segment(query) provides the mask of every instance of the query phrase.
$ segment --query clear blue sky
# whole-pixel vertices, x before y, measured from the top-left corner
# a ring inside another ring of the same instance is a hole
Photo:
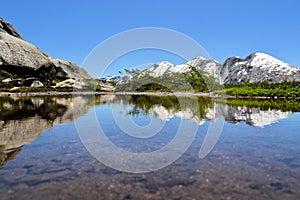
[[[295,66],[300,66],[300,1],[294,0],[253,0],[249,1],[235,0],[209,0],[205,1],[189,0],[182,1],[168,0],[102,0],[88,1],[54,0],[48,1],[32,0],[20,1],[1,1],[1,17],[13,24],[24,38],[34,44],[53,57],[72,61],[80,65],[91,50],[102,41],[115,34],[130,29],[142,27],[162,27],[176,30],[190,36],[203,46],[213,58],[221,62],[233,55],[244,57],[253,52],[265,52]],[[180,60],[164,54],[149,52],[149,57],[136,59],[126,59],[118,64],[130,68],[140,64],[165,60],[178,63]]]

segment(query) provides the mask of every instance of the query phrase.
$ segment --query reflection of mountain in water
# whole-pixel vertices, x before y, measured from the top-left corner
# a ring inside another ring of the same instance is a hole
[[[270,109],[266,110],[262,110],[258,107],[254,108],[248,108],[244,106],[227,106],[223,105],[224,112],[223,110],[223,116],[225,116],[225,120],[232,123],[237,123],[243,121],[252,126],[264,127],[265,126],[269,125],[278,121],[279,120],[284,119],[289,117],[292,113],[291,111],[272,110]]]
[[[78,117],[86,113],[91,106],[95,103],[101,103],[100,97],[87,96],[57,97],[45,96],[43,97],[28,97],[24,98],[16,97],[4,97],[0,98],[0,111],[1,109],[0,118],[0,166],[4,165],[9,160],[13,158],[20,151],[22,146],[38,137],[44,130],[52,128],[55,125],[67,123],[74,121]],[[104,96],[103,101],[107,101],[106,98]]]
[[[208,98],[198,97],[190,97],[192,98],[180,97],[171,99],[170,97],[158,97],[136,96],[131,98],[131,101],[135,106],[132,113],[140,113],[139,109],[160,119],[165,121],[174,117],[178,117],[190,120],[200,125],[209,120],[213,120],[220,117],[224,117],[227,122],[234,123],[244,122],[252,126],[265,127],[263,126],[269,125],[278,121],[289,117],[293,113],[290,111],[281,111],[280,106],[284,106],[285,102],[278,104],[275,110],[272,106],[260,108],[260,105],[262,105],[263,101],[257,101],[257,106],[250,106],[252,107],[243,106],[244,101],[240,101],[239,106],[235,105],[230,105],[230,100],[223,102],[215,102]]]
[[[165,121],[175,117],[178,117],[190,120],[199,125],[223,116],[227,122],[234,123],[244,122],[252,126],[264,127],[281,119],[288,118],[292,112],[300,110],[300,102],[288,102],[252,101],[231,100],[217,101],[202,97],[174,97],[144,96],[118,96],[112,95],[92,96],[84,95],[86,96],[60,97],[49,96],[39,97],[28,97],[24,98],[16,97],[0,97],[0,166],[3,166],[7,161],[12,159],[21,151],[21,147],[39,136],[44,130],[49,129],[55,125],[67,123],[71,122],[88,111],[90,107],[96,104],[103,104],[108,103],[125,105],[124,110],[130,105],[131,110],[127,113],[131,115],[150,114],[157,118]]]

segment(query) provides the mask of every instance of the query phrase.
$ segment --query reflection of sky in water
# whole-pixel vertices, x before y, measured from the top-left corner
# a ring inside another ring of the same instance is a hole
[[[144,114],[132,116],[128,114],[128,111],[131,110],[131,107],[128,108],[123,106],[116,105],[108,106],[110,105],[96,106],[95,110],[97,115],[98,121],[106,136],[116,145],[121,147],[135,152],[152,151],[159,149],[168,143],[175,137],[180,122],[180,118],[175,118],[169,121],[165,122],[154,117],[153,116]],[[151,135],[146,134],[149,132],[143,132],[143,129],[148,128],[150,120],[153,121],[161,121],[161,124],[156,125],[156,132],[151,132]],[[123,128],[114,123],[112,124],[115,120],[122,120],[122,118],[118,119],[120,116],[129,118],[130,122],[131,123],[123,124],[123,126],[127,126],[125,131],[121,129]],[[136,137],[130,132],[126,131],[131,130],[135,131],[136,136],[145,136],[144,138]],[[118,110],[113,113],[111,109],[113,107],[118,107]],[[131,122],[130,118],[134,118]],[[148,125],[146,126],[140,126],[142,125]]]
[[[145,115],[143,116],[131,116],[131,118],[133,121],[135,123],[139,126],[143,127],[148,126],[151,122],[151,117],[149,115]]]
[[[198,127],[197,135],[194,142],[188,150],[178,161],[163,169],[149,174],[137,175],[122,173],[113,170],[96,161],[86,150],[80,141],[73,122],[57,125],[50,127],[28,144],[25,144],[20,152],[0,169],[0,199],[17,198],[38,198],[46,195],[55,195],[66,198],[77,197],[85,197],[96,199],[101,194],[108,198],[110,194],[116,199],[124,198],[129,195],[134,199],[142,198],[146,194],[154,198],[168,198],[172,196],[202,198],[212,197],[216,199],[227,197],[235,199],[256,197],[260,199],[267,197],[273,199],[297,199],[300,195],[300,125],[300,113],[296,112],[289,115],[281,115],[272,123],[264,125],[264,128],[253,126],[243,121],[233,121],[232,115],[240,120],[245,116],[243,112],[230,114],[224,125],[222,133],[213,150],[204,160],[197,157],[210,122],[207,116],[205,122]],[[151,151],[161,148],[174,138],[181,119],[176,115],[166,121],[160,120],[165,124],[160,132],[151,138],[135,138],[122,132],[114,122],[110,104],[103,104],[96,107],[87,112],[96,112],[99,122],[113,143],[120,147],[134,151]],[[125,114],[134,108],[130,105],[128,110],[124,104],[122,114],[129,117],[140,126],[148,125],[154,117],[151,113],[132,116]],[[113,106],[120,106],[116,102]]]

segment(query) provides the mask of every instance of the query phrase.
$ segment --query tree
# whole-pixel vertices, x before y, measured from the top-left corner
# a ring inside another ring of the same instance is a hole
[[[209,90],[207,86],[206,81],[207,73],[191,65],[189,65],[189,67],[190,71],[184,75],[186,79],[191,85],[193,88],[195,92],[208,92]]]

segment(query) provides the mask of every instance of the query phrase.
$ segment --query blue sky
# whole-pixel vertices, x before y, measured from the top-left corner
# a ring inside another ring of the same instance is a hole
[[[269,54],[293,65],[299,67],[300,63],[300,1],[292,0],[279,1],[273,0],[253,0],[249,1],[219,0],[200,1],[194,0],[177,1],[171,0],[132,0],[122,1],[112,0],[82,1],[60,0],[42,1],[34,0],[20,1],[1,1],[1,17],[13,24],[24,38],[34,44],[53,57],[72,61],[80,65],[91,50],[106,39],[113,35],[130,29],[144,27],[162,27],[176,30],[187,35],[195,40],[205,48],[211,57],[221,62],[233,55],[244,57],[254,52],[263,52]],[[131,68],[137,65],[156,62],[162,60],[167,60],[178,64],[182,61],[178,57],[157,51],[155,52],[148,51],[145,57],[138,53],[130,56],[126,59],[120,59],[109,73],[116,74],[118,70],[116,66],[121,67]]]

